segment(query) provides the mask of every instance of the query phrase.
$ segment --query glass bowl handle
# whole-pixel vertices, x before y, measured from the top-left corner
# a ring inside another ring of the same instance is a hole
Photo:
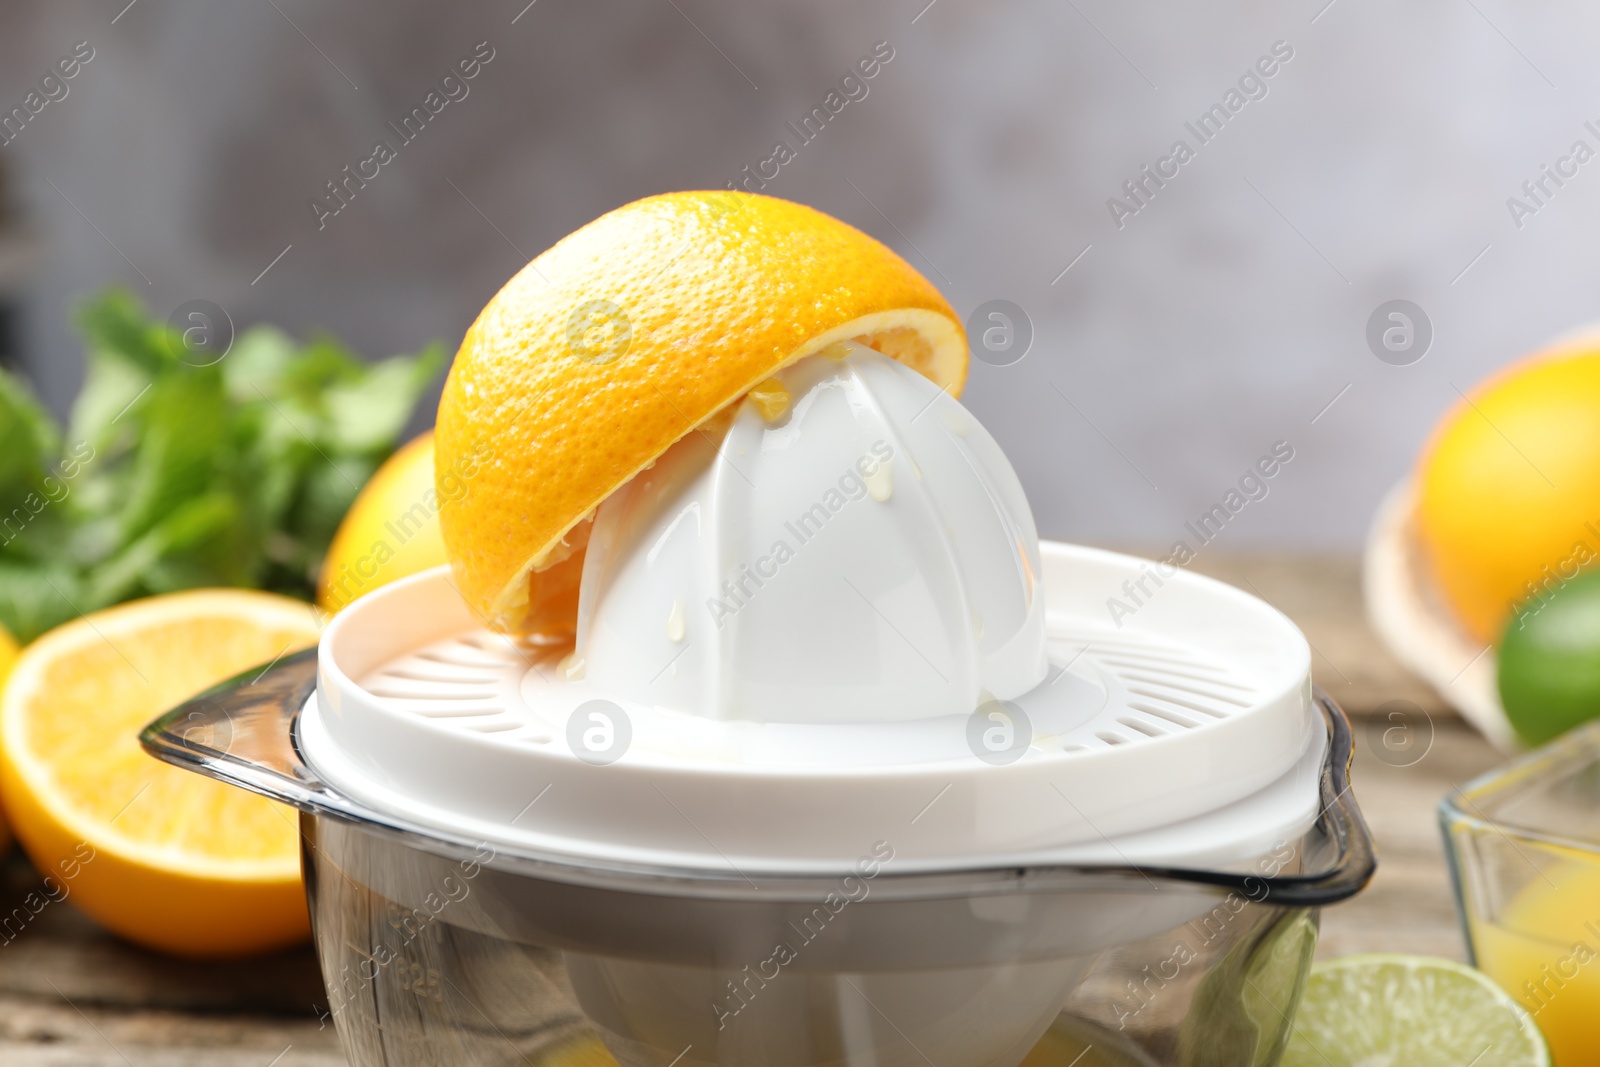
[[[1274,876],[1198,870],[1142,867],[1136,871],[1143,876],[1168,879],[1177,882],[1211,885],[1241,893],[1255,902],[1297,907],[1319,907],[1339,902],[1357,894],[1370,882],[1378,862],[1369,828],[1351,793],[1350,768],[1355,742],[1349,718],[1339,705],[1319,688],[1314,690],[1314,701],[1329,732],[1329,748],[1323,764],[1320,786],[1321,811],[1311,833],[1324,836],[1331,852],[1319,871]]]
[[[340,810],[351,806],[319,780],[302,759],[294,743],[292,725],[317,686],[317,650],[313,647],[243,673],[197,696],[148,724],[138,736],[143,748],[156,758],[292,805],[306,811]]]

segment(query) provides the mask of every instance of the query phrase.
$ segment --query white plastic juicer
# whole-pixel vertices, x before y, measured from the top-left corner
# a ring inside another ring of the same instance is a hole
[[[1311,690],[1309,647],[1291,622],[1256,598],[1178,569],[1088,548],[1038,542],[1024,493],[998,445],[958,403],[912,371],[857,345],[840,357],[810,357],[780,375],[793,402],[775,418],[747,399],[724,427],[692,434],[599,507],[585,560],[576,648],[530,649],[479,625],[442,568],[377,590],[335,618],[316,653],[284,663],[252,687],[224,686],[150,726],[143,741],[156,755],[300,807],[309,900],[331,1005],[353,1064],[530,1063],[577,1055],[640,1065],[996,1065],[1069,1063],[1272,1064],[1279,1056],[1315,941],[1315,908],[1358,892],[1374,869],[1370,843],[1345,779],[1351,739],[1342,712]]]

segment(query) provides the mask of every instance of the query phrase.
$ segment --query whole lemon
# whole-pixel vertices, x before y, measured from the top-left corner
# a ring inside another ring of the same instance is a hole
[[[371,590],[405,576],[445,563],[447,558],[437,519],[439,498],[435,483],[433,434],[429,431],[406,444],[384,463],[362,489],[337,530],[318,579],[318,605],[332,614]]]
[[[1518,606],[1542,590],[1575,576],[1579,569],[1600,557],[1600,348],[1588,345],[1551,350],[1518,362],[1467,393],[1438,426],[1420,458],[1418,473],[1418,532],[1437,585],[1466,629],[1485,644],[1495,641]]]

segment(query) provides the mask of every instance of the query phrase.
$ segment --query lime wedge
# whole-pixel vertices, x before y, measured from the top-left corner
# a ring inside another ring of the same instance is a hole
[[[1280,1067],[1549,1067],[1550,1058],[1543,1038],[1526,1012],[1482,972],[1444,959],[1378,954],[1344,957],[1313,966]]]

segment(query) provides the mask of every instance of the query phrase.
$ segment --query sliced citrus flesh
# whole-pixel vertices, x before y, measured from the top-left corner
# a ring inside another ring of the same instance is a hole
[[[54,878],[73,902],[112,931],[134,942],[179,955],[231,957],[283,947],[304,939],[310,931],[300,875],[297,817],[284,805],[156,761],[140,749],[136,735],[149,721],[219,682],[316,643],[319,627],[311,604],[245,590],[201,590],[150,598],[95,613],[52,630],[23,650],[0,701],[0,791],[18,837],[41,875]]]
[[[460,495],[477,468],[447,469],[440,478],[441,488],[435,486],[433,433],[422,434],[396,451],[374,474],[360,492],[335,533],[319,576],[317,602],[325,610],[333,614],[360,596],[390,582],[447,562],[437,517],[440,495]]]
[[[1313,966],[1280,1067],[1498,1067],[1549,1067],[1550,1059],[1545,1042],[1526,1011],[1481,971],[1449,960],[1388,954],[1342,957]]]
[[[8,677],[20,653],[20,647],[9,631],[4,626],[0,626],[0,695],[3,695]],[[8,823],[0,812],[0,854],[8,853],[13,843],[13,837]]]
[[[936,288],[893,251],[860,231],[809,207],[755,194],[727,191],[670,193],[630,203],[582,227],[531,262],[493,298],[466,334],[442,392],[436,428],[438,471],[467,462],[479,470],[456,500],[442,497],[440,524],[459,590],[469,605],[490,624],[504,631],[559,637],[572,633],[587,519],[599,503],[682,438],[795,360],[854,339],[905,363],[957,396],[965,381],[969,353],[960,319]]]
[[[1441,420],[1420,457],[1417,473],[1417,530],[1436,585],[1467,631],[1482,644],[1494,643],[1519,604],[1544,596],[1600,557],[1600,349],[1582,345],[1555,349],[1518,362],[1474,388]]]

